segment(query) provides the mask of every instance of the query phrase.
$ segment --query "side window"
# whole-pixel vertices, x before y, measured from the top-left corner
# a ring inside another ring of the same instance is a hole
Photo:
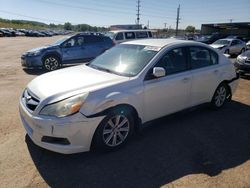
[[[148,34],[149,38],[152,38],[152,34],[151,31],[148,31]]]
[[[233,46],[237,44],[237,41],[235,40],[233,40],[231,44],[231,46]]]
[[[160,60],[155,66],[156,67],[161,67],[165,69],[166,73],[166,75],[168,75],[176,73],[182,72],[188,69],[186,57],[184,48],[177,48],[172,50],[171,50],[164,55],[163,56]]]
[[[93,36],[89,35],[91,36],[85,36],[85,43],[87,44],[89,44],[101,42],[104,40],[100,37],[98,36]]]
[[[189,50],[190,54],[190,58],[191,68],[194,69],[205,67],[216,64],[218,64],[218,55],[214,52],[208,49],[201,47],[190,47]]]
[[[143,31],[141,32],[135,32],[136,36],[136,38],[140,38],[138,39],[143,38],[148,38],[147,32]]]
[[[135,39],[135,35],[134,32],[125,32],[125,38],[128,39]]]
[[[76,46],[76,37],[74,37],[66,41],[63,45],[63,47],[67,47],[67,48],[71,47]]]
[[[118,32],[115,38],[115,40],[118,40],[116,41],[120,40],[124,40],[123,33],[121,31],[119,34]]]
[[[82,46],[84,43],[84,37],[83,36],[79,36],[78,38],[77,36],[76,42],[76,46]]]

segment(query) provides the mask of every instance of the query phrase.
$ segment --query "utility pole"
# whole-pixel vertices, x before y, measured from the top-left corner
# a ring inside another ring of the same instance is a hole
[[[148,19],[147,25],[147,29],[149,29],[149,21]]]
[[[180,3],[177,9],[177,13],[176,26],[176,37],[178,34],[178,29],[180,17],[179,18],[180,14]]]
[[[164,29],[166,29],[167,23],[164,23]]]
[[[231,23],[230,28],[230,35],[232,35],[233,31],[233,23],[232,25],[233,19],[231,19],[233,18],[229,19],[230,21],[230,25]]]
[[[140,6],[141,1],[139,0],[137,0],[137,7],[136,5],[137,9],[137,15],[136,13],[137,19],[137,24],[139,28],[140,20],[140,10],[141,4]]]

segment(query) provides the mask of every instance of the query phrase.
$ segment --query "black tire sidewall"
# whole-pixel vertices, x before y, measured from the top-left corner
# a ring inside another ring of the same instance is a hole
[[[101,122],[98,126],[96,130],[92,141],[92,146],[90,146],[94,149],[98,149],[106,151],[111,151],[117,149],[121,147],[128,142],[129,138],[131,137],[134,132],[134,117],[133,119],[131,112],[128,110],[124,110],[124,109],[122,110],[114,110],[110,111],[107,115]],[[104,140],[103,139],[103,130],[106,124],[109,120],[109,119],[118,114],[124,115],[128,118],[129,122],[129,132],[126,138],[122,143],[117,146],[112,147],[105,144]],[[124,113],[121,113],[122,112]]]

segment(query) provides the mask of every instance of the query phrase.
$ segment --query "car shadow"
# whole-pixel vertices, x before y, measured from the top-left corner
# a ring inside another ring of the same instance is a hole
[[[171,115],[154,121],[135,136],[122,148],[116,151],[110,152],[101,152],[95,151],[77,154],[68,155],[64,155],[51,152],[34,145],[27,135],[26,138],[28,149],[36,167],[42,177],[49,186],[54,187],[154,187],[158,187],[190,174],[204,173],[210,176],[214,176],[218,174],[223,170],[235,167],[245,162],[250,159],[250,106],[234,101],[225,105],[222,110],[213,111],[203,106],[195,108]]]
[[[246,80],[250,80],[250,74],[246,74],[244,75],[240,75],[240,78]]]
[[[50,71],[47,71],[41,68],[23,68],[23,71],[28,74],[31,75],[37,75],[37,76],[41,75],[45,73],[47,73]],[[63,69],[64,68],[71,67],[79,65],[82,65],[80,64],[68,64],[64,65],[58,69],[57,70]]]

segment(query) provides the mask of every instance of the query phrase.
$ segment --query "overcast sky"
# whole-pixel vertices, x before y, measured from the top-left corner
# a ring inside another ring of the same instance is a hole
[[[8,19],[19,19],[39,21],[47,23],[56,23],[54,24],[69,22],[73,24],[85,23],[94,26],[109,26],[113,24],[134,24],[136,19],[136,0],[56,0],[0,0],[0,17]],[[234,22],[250,22],[250,0],[170,0],[141,0],[141,24],[147,25],[148,20],[151,28],[163,28],[165,22],[167,27],[175,28],[176,16],[177,8],[179,4],[181,5],[180,14],[180,28],[184,28],[188,25],[193,25],[198,29],[202,23],[215,23],[230,22],[230,18]]]

